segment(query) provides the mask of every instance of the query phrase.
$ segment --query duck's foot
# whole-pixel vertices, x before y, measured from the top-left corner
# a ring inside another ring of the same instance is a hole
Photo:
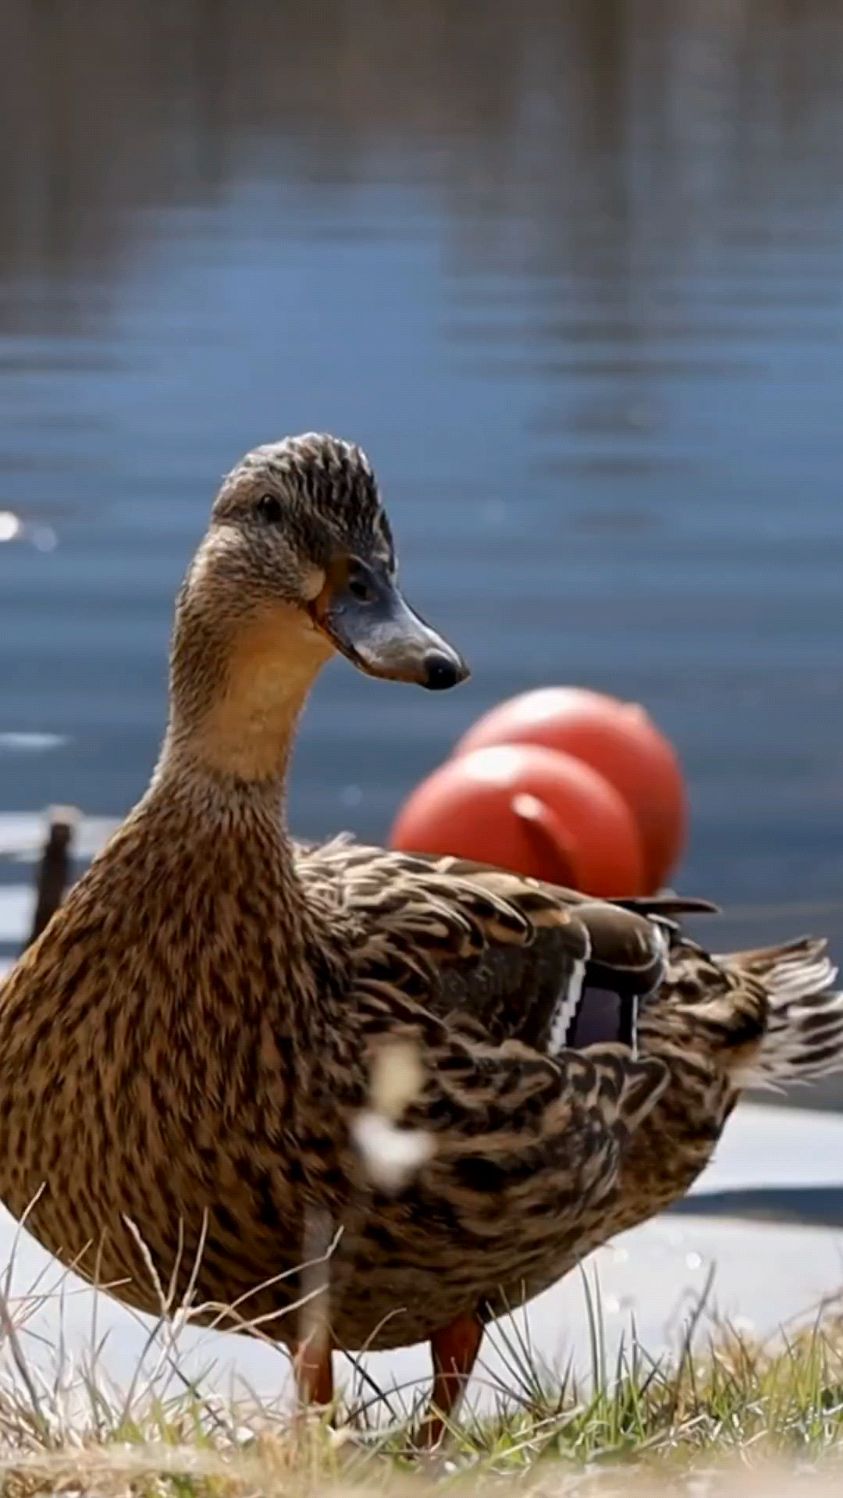
[[[463,1315],[431,1337],[431,1349],[434,1371],[434,1380],[428,1412],[416,1436],[416,1444],[429,1450],[440,1442],[447,1428],[448,1421],[456,1412],[474,1366],[483,1337],[483,1325],[474,1315]]]

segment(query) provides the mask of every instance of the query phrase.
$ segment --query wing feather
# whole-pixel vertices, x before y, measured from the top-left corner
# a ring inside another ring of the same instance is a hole
[[[592,988],[619,996],[617,1032],[602,1039],[629,1039],[637,1000],[657,989],[665,974],[669,921],[658,900],[655,912],[593,898],[461,858],[412,855],[338,841],[321,848],[300,850],[299,869],[310,893],[331,901],[347,927],[358,982],[372,981],[414,999],[458,1029],[498,1044],[511,1038],[555,1057],[570,1039],[584,997]],[[673,898],[666,904],[672,916],[684,903]]]

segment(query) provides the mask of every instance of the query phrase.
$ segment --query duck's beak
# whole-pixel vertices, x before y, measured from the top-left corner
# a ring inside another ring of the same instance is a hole
[[[345,556],[329,566],[324,587],[309,609],[314,622],[355,666],[372,676],[418,684],[432,690],[448,689],[464,681],[470,673],[462,657],[414,612],[402,595],[386,565]]]

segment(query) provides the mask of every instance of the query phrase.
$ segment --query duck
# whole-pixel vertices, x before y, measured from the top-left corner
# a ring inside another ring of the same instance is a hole
[[[359,445],[309,432],[254,448],[225,477],[177,598],[171,647],[168,725],[148,789],[0,986],[0,1198],[49,1251],[130,1306],[158,1315],[189,1302],[192,1319],[272,1339],[290,1349],[303,1402],[333,1403],[332,1352],[430,1342],[434,1379],[420,1440],[435,1445],[453,1417],[491,1318],[545,1288],[600,1242],[683,1192],[708,1159],[740,1091],[757,1078],[773,1083],[814,1076],[841,1064],[843,1013],[823,943],[807,941],[764,952],[711,957],[682,931],[681,918],[713,907],[677,897],[608,902],[461,859],[405,854],[338,839],[318,848],[293,842],[284,802],[297,723],[320,669],[337,653],[372,677],[447,691],[468,677],[464,658],[409,605],[399,587],[395,544],[374,471]]]

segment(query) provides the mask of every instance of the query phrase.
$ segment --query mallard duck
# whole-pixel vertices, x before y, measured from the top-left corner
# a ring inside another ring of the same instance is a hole
[[[436,1377],[425,1439],[436,1440],[476,1357],[486,1318],[546,1285],[605,1236],[681,1192],[704,1162],[740,1089],[757,1071],[774,1079],[819,1070],[839,1060],[843,1020],[819,946],[715,960],[685,939],[674,920],[695,902],[606,903],[456,859],[414,857],[341,843],[297,849],[285,829],[284,788],[296,722],[317,671],[337,650],[368,674],[444,690],[467,676],[462,658],[407,605],[397,587],[394,545],[371,466],[358,446],[313,433],[255,449],[226,476],[178,599],[172,647],[169,727],[149,789],[0,988],[0,1195],[49,1249],[132,1305],[153,1312],[190,1293],[198,1316],[273,1335],[293,1349],[302,1394],[324,1403],[332,1398],[331,1351],[430,1339]],[[399,1055],[412,1084],[386,1106],[375,1095]],[[298,1312],[313,1299],[313,1262],[329,1265],[317,1288],[319,1322]]]

